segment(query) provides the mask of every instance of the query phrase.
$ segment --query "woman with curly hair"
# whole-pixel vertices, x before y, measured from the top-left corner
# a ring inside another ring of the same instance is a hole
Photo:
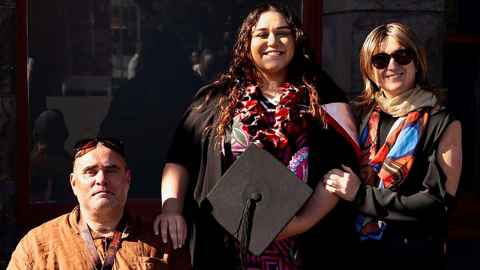
[[[356,226],[361,242],[361,250],[364,257],[375,256],[375,263],[364,261],[368,269],[382,269],[387,265],[392,269],[444,269],[447,216],[447,211],[456,193],[461,172],[462,160],[461,126],[459,121],[440,103],[435,90],[427,83],[427,66],[426,55],[412,30],[406,25],[394,22],[378,26],[369,33],[360,51],[360,65],[365,87],[358,101],[361,120],[359,141],[362,151],[360,175],[344,167],[332,170],[325,177],[326,189],[351,203],[359,212],[356,222]]]
[[[154,228],[158,234],[160,226],[164,242],[170,238],[175,249],[183,246],[187,237],[187,227],[193,247],[193,265],[195,269],[238,269],[241,265],[247,269],[318,269],[319,256],[332,259],[335,252],[344,253],[353,248],[353,217],[336,196],[327,192],[320,180],[327,171],[343,164],[355,167],[356,155],[355,127],[344,95],[332,81],[315,66],[306,44],[306,37],[297,20],[287,9],[277,5],[265,4],[251,11],[240,28],[229,69],[214,82],[200,89],[177,130],[162,176],[162,212],[156,219]],[[217,223],[203,202],[205,198],[226,170],[243,152],[252,143],[268,151],[314,190],[313,194],[297,214],[260,256],[249,255],[246,262],[240,264],[238,243]]]

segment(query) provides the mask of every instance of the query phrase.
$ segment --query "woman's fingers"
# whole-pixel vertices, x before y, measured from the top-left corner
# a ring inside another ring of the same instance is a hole
[[[160,215],[161,214],[157,215],[153,223],[153,230],[155,235],[159,235],[159,231],[160,219]]]
[[[161,234],[163,242],[166,243],[168,242],[168,229],[169,231],[168,221],[166,219],[162,218],[161,219]]]
[[[336,189],[334,187],[327,185],[326,184],[325,188],[328,192],[332,193],[336,193]]]
[[[183,220],[183,232],[184,230],[183,239],[183,246],[185,243],[187,238],[188,232],[186,222],[187,221]]]
[[[187,233],[187,229],[185,221],[182,215],[175,214],[159,214],[155,219],[153,223],[153,230],[156,236],[157,235],[161,234],[162,242],[167,243],[169,239],[171,239],[173,248],[175,249],[180,248],[184,245],[186,238]]]
[[[158,231],[156,231],[155,228],[158,230],[158,223],[160,223],[162,242],[167,243],[169,237],[172,242],[172,247],[175,249],[181,248],[185,243],[187,233],[187,229],[185,221],[182,215],[175,214],[161,214],[155,219],[154,224],[154,230],[158,235]]]
[[[327,179],[325,182],[326,186],[332,187],[335,188],[335,181],[331,179]]]
[[[177,232],[178,236],[178,247],[181,248],[184,244],[186,239],[186,235],[187,233],[185,221],[184,222],[183,218],[178,218],[176,221]]]
[[[333,169],[331,170],[326,174],[339,176],[343,175],[344,171],[343,171],[339,169]]]
[[[330,170],[326,175],[325,173],[324,180],[325,188],[328,192],[333,193],[339,197],[345,200],[352,201],[356,192],[358,189],[358,178],[351,168],[342,164],[342,169],[334,169]]]
[[[178,233],[175,218],[169,218],[168,221],[169,232],[172,243],[174,249],[177,249],[179,245],[178,242]]]

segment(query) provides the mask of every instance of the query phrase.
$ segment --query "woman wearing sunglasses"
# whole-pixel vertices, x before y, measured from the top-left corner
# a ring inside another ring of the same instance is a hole
[[[332,170],[324,177],[327,190],[352,203],[359,211],[356,223],[356,228],[362,244],[360,251],[370,267],[374,265],[381,267],[387,265],[396,269],[418,268],[422,265],[432,267],[437,264],[441,270],[444,261],[447,218],[447,210],[457,190],[462,166],[461,125],[438,101],[438,97],[427,82],[427,63],[425,54],[411,29],[400,23],[390,23],[376,27],[366,38],[360,51],[360,66],[364,82],[364,90],[356,103],[361,118],[359,142],[362,149],[362,154],[360,175],[355,174],[347,167]]]

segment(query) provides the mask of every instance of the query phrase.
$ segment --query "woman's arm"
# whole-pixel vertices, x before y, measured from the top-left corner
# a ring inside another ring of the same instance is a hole
[[[403,195],[388,189],[382,189],[372,186],[363,184],[357,175],[346,170],[334,169],[325,175],[326,190],[332,193],[347,201],[353,202],[354,206],[360,211],[365,214],[372,216],[395,220],[412,220],[421,215],[427,211],[432,213],[444,208],[444,203],[437,196],[430,194],[428,190],[418,192],[411,195]],[[433,175],[438,176],[438,172]]]
[[[174,249],[180,248],[184,245],[187,235],[187,228],[185,219],[183,215],[184,202],[190,185],[195,186],[196,173],[200,163],[202,136],[207,124],[206,119],[210,117],[212,109],[216,104],[213,100],[206,104],[206,98],[213,89],[212,85],[206,85],[199,90],[195,96],[193,101],[184,114],[177,128],[166,158],[166,163],[163,171],[161,183],[162,212],[154,219],[154,233],[157,234],[161,233],[162,239],[166,243],[170,237]],[[201,110],[199,104],[203,104]]]
[[[187,169],[181,165],[173,163],[167,163],[163,171],[161,187],[162,208],[162,212],[156,217],[153,225],[155,234],[159,235],[159,226],[161,232],[162,240],[166,243],[170,237],[174,249],[180,248],[184,245],[187,234],[187,228],[185,220],[182,214],[184,201],[189,177]]]
[[[324,180],[327,185],[327,190],[337,195],[343,199],[354,202],[358,209],[366,214],[398,220],[410,219],[414,219],[428,212],[432,213],[445,208],[445,201],[441,196],[428,189],[409,195],[402,195],[388,189],[381,189],[371,186],[363,185],[357,175],[350,171],[335,169],[327,173]],[[454,121],[447,128],[441,138],[437,150],[436,162],[439,166],[431,163],[426,178],[435,178],[433,182],[438,182],[442,174],[446,177],[444,188],[451,196],[455,195],[457,189],[460,176],[462,163],[461,142],[461,127],[459,121]]]
[[[445,174],[447,179],[445,185],[445,189],[450,195],[455,196],[459,183],[461,173],[462,165],[462,142],[461,137],[462,133],[460,121],[454,121],[448,126],[439,143],[437,154],[437,160],[442,170]]]
[[[321,155],[329,158],[319,158],[326,168],[323,173],[319,171],[320,176],[330,168],[338,167],[342,164],[347,164],[357,169],[356,151],[358,144],[356,141],[357,133],[354,120],[349,105],[343,101],[343,99],[338,100],[331,95],[326,95],[332,98],[322,106],[328,115],[329,132],[324,130],[320,148],[314,148],[323,150]],[[278,236],[277,239],[281,239],[304,233],[321,221],[337,204],[339,200],[339,197],[327,191],[324,182],[319,181],[312,196],[308,200],[303,207]],[[341,89],[336,89],[338,93],[342,94]],[[330,150],[335,151],[330,154]],[[312,147],[311,151],[315,151]]]
[[[304,206],[300,211],[289,223],[277,237],[277,240],[286,238],[306,232],[308,230],[316,224],[328,213],[335,207],[339,200],[338,197],[326,191],[324,184],[320,181],[317,185],[313,194],[309,199]]]

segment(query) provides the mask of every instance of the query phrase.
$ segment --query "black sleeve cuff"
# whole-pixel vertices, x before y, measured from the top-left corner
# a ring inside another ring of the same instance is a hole
[[[362,206],[364,203],[366,195],[366,191],[367,187],[365,184],[361,183],[359,189],[358,189],[354,199],[353,202],[354,205],[358,207]]]

